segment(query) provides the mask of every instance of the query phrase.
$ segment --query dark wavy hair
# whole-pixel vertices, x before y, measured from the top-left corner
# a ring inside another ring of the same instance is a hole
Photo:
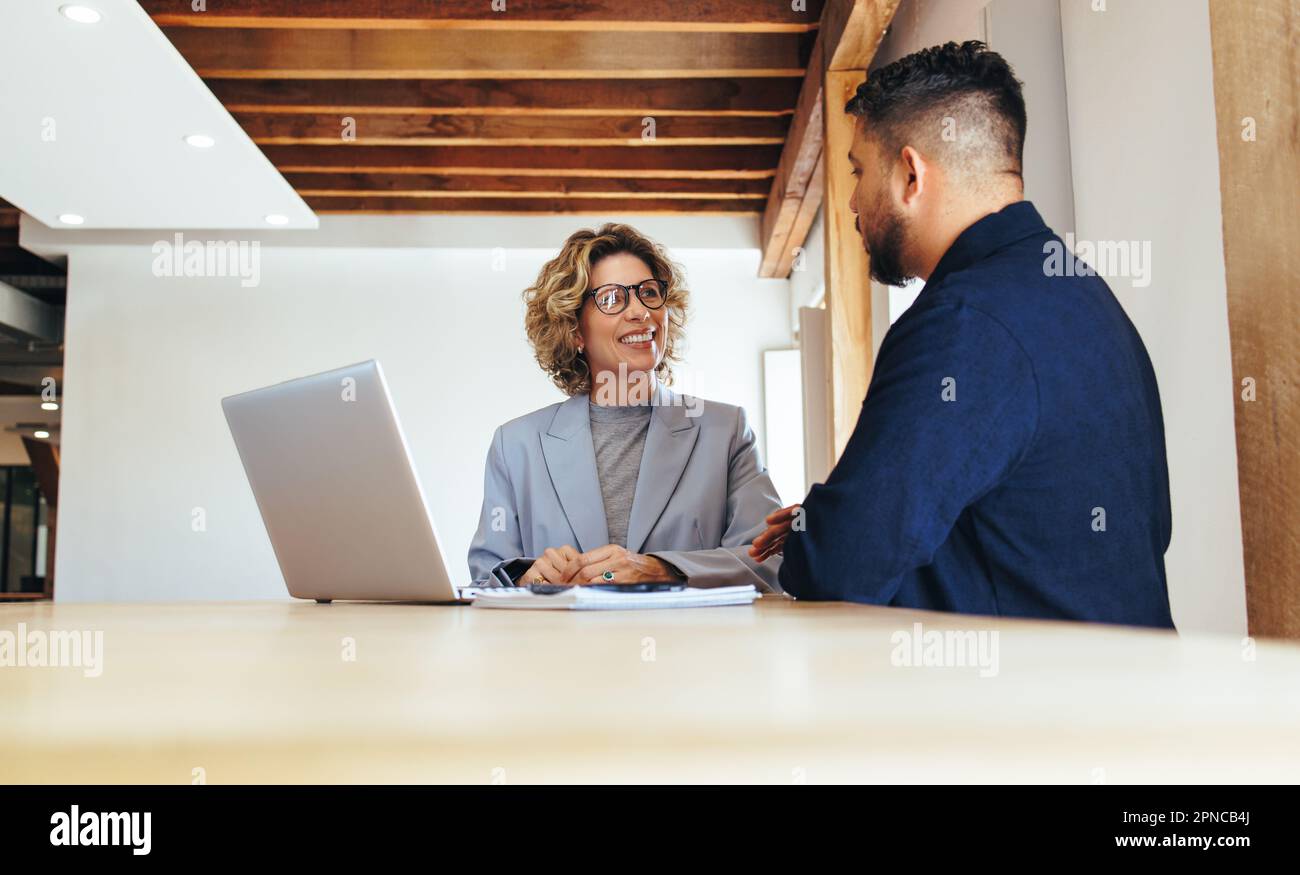
[[[961,123],[976,126],[987,136],[982,148],[1003,153],[1000,157],[1013,159],[1016,174],[1021,170],[1027,121],[1022,85],[1005,59],[978,40],[959,44],[952,42],[921,50],[871,72],[844,110],[865,120],[866,128],[886,146],[886,154],[894,154],[910,141],[936,142],[934,134],[946,115]]]

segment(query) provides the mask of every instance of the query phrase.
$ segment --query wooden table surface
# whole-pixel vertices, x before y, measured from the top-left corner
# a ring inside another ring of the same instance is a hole
[[[612,612],[523,612],[443,606],[280,602],[140,604],[17,604],[0,606],[0,632],[78,630],[103,632],[102,674],[89,678],[84,668],[0,666],[0,782],[135,783],[354,782],[946,782],[1300,782],[1300,645],[1260,641],[1252,652],[1237,638],[1197,638],[1110,627],[983,618],[769,598],[752,607]],[[897,634],[915,634],[917,621],[924,631],[997,631],[997,673],[983,678],[978,667],[896,666]]]

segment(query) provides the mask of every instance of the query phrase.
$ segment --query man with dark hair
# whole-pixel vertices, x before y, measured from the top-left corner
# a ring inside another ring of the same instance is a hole
[[[776,512],[751,548],[755,558],[784,552],[779,582],[790,595],[967,613],[1068,619],[1172,628],[1163,557],[1172,533],[1163,422],[1154,372],[1141,338],[1105,282],[1080,263],[1059,270],[1061,242],[1023,195],[1022,164],[1026,117],[1021,85],[1004,59],[977,41],[925,49],[872,72],[845,110],[859,118],[848,157],[857,181],[852,206],[875,279],[892,286],[920,276],[927,285],[884,338],[856,428],[827,482],[813,486],[804,503]]]

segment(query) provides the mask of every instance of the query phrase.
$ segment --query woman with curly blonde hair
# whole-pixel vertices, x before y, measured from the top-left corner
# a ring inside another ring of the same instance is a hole
[[[469,553],[470,574],[478,585],[531,583],[582,584],[683,580],[697,587],[750,583],[764,591],[778,591],[779,555],[760,562],[749,556],[747,546],[780,504],[741,408],[675,393],[667,387],[680,354],[689,297],[681,271],[658,245],[626,224],[574,232],[525,293],[525,329],[539,365],[570,398],[504,424],[496,430],[488,454],[480,524]]]

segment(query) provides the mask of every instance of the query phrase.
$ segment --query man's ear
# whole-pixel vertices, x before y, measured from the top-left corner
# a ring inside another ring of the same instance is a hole
[[[922,155],[913,146],[904,146],[900,153],[900,158],[903,181],[901,199],[903,206],[913,206],[918,198],[924,193],[926,187],[930,181],[928,177],[930,169]]]

